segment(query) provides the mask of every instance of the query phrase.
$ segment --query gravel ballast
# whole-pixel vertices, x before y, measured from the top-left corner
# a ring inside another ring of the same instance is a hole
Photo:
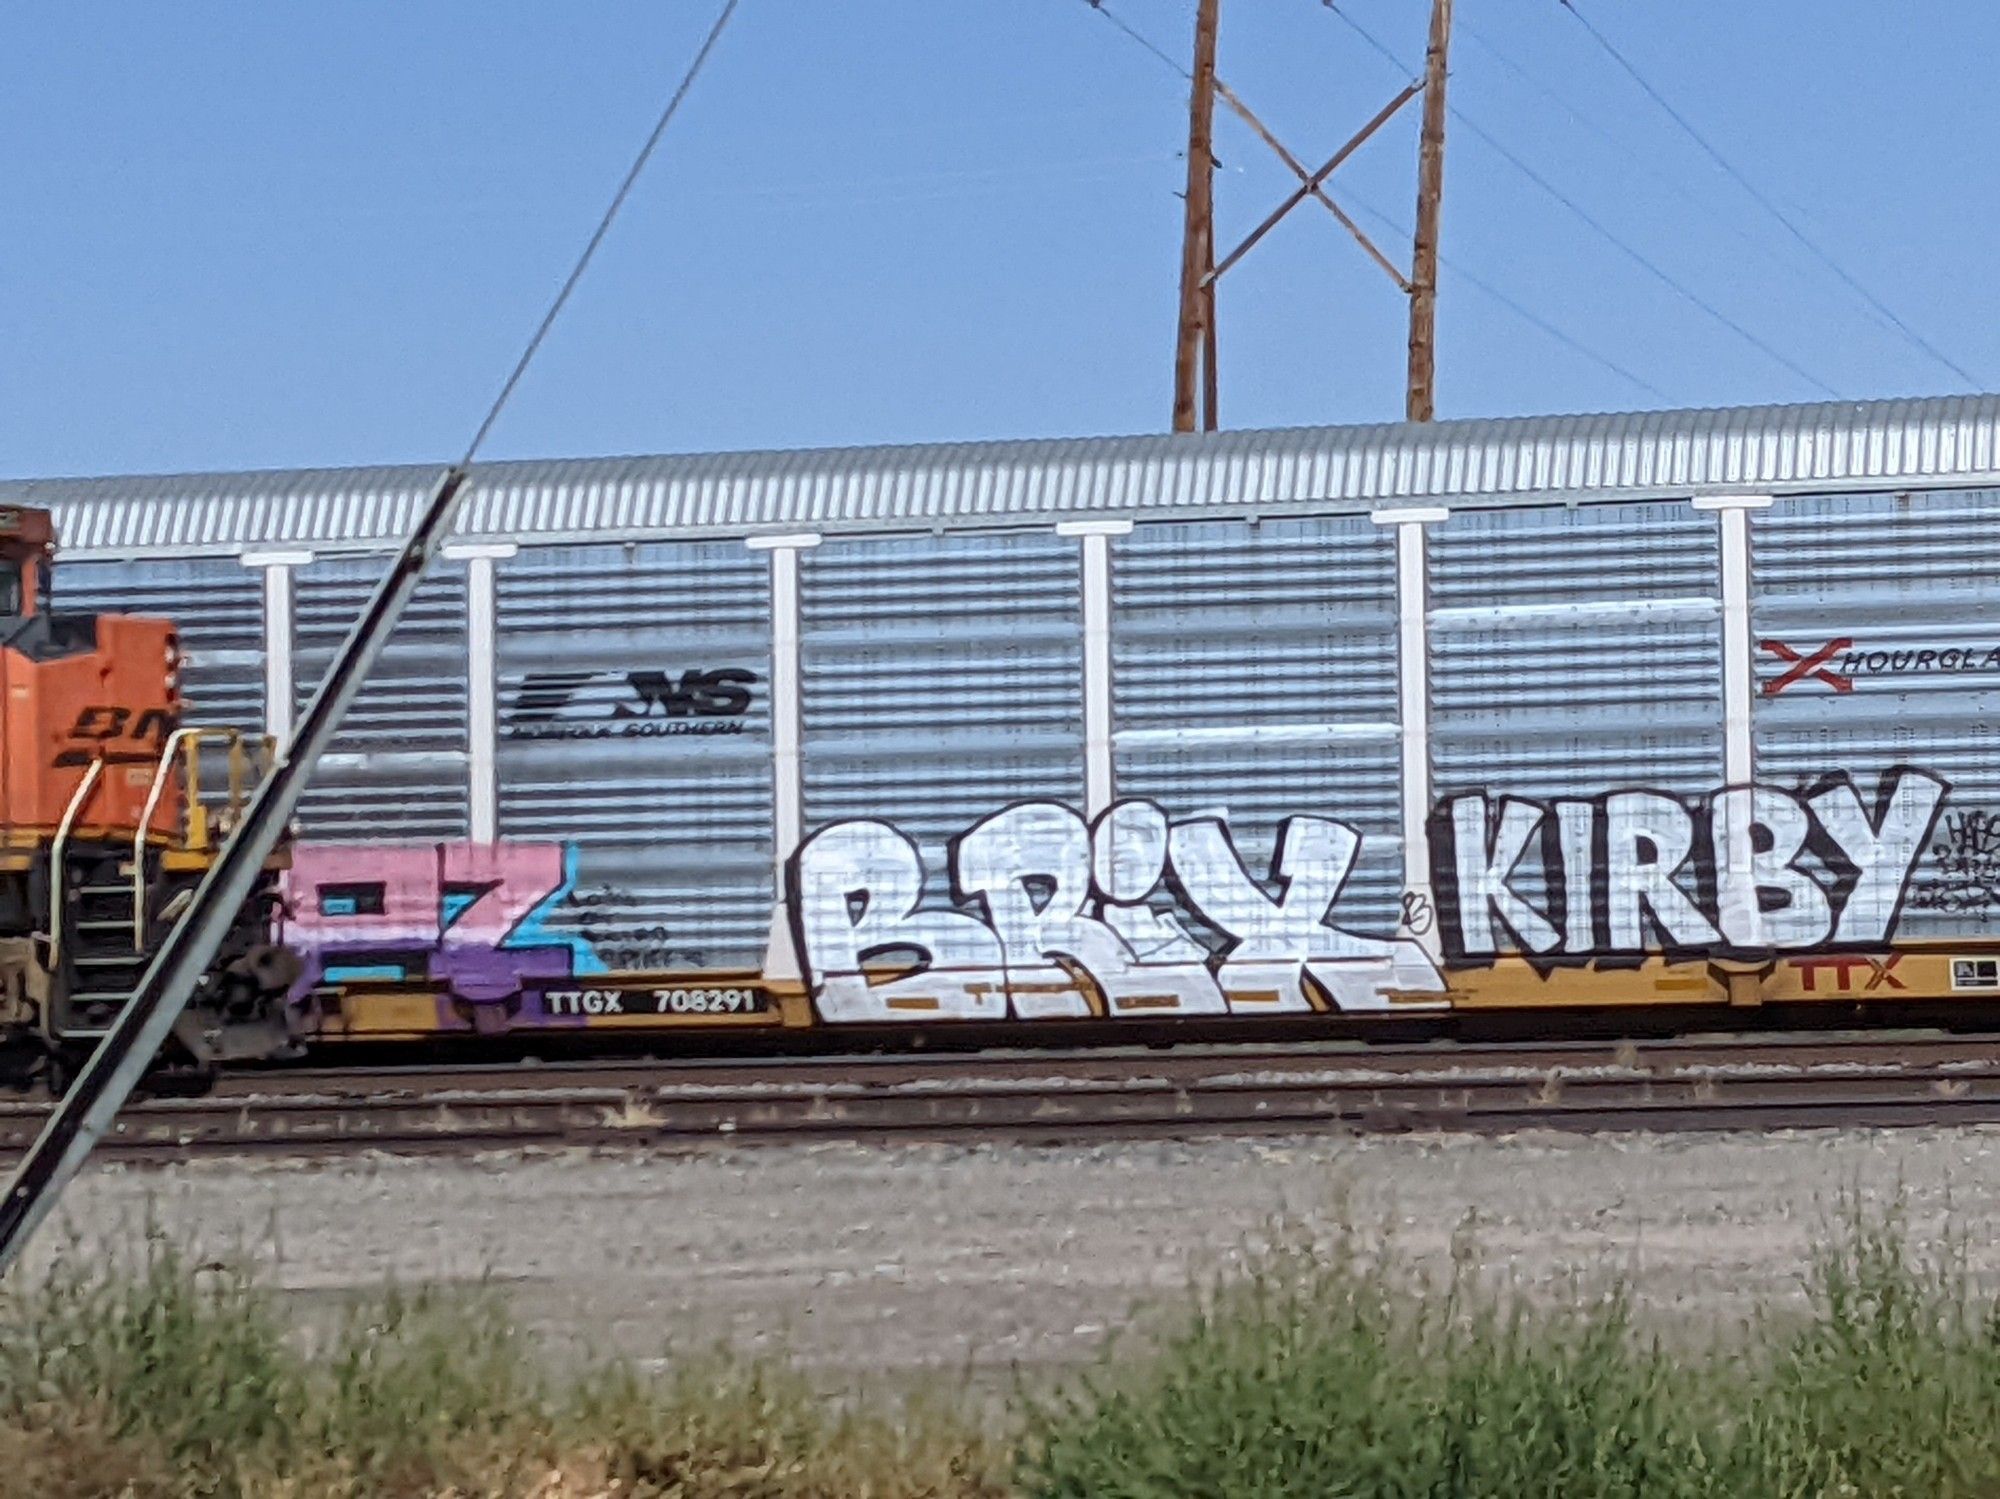
[[[1624,1272],[1643,1311],[1715,1327],[1796,1298],[1807,1251],[1846,1193],[1879,1210],[1900,1196],[1919,1244],[1951,1222],[1968,1235],[1976,1270],[2000,1273],[2000,1129],[1725,1136],[1331,1137],[1052,1147],[827,1146],[667,1156],[591,1153],[92,1168],[72,1188],[29,1260],[130,1251],[149,1223],[207,1256],[245,1256],[308,1309],[386,1284],[491,1284],[509,1295],[522,1318],[560,1347],[649,1358],[665,1347],[726,1341],[749,1352],[786,1351],[814,1369],[877,1374],[1062,1364],[1086,1357],[1145,1300],[1170,1301],[1192,1278],[1226,1265],[1281,1216],[1322,1232],[1341,1216],[1367,1231],[1391,1225],[1405,1254],[1439,1267],[1470,1214],[1480,1263],[1529,1287]]]

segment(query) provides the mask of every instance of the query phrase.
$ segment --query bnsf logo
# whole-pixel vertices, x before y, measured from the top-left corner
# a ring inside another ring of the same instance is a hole
[[[741,720],[750,707],[757,674],[742,667],[674,672],[655,670],[530,673],[511,702],[506,718],[506,737],[517,740],[700,735],[743,732]],[[609,698],[600,689],[611,683]]]
[[[176,724],[172,711],[156,707],[137,711],[127,706],[93,705],[83,708],[65,736],[73,745],[59,754],[53,763],[60,768],[79,766],[101,758],[108,764],[153,763]],[[113,752],[77,745],[102,746],[113,740],[130,740],[153,746],[152,750]]]

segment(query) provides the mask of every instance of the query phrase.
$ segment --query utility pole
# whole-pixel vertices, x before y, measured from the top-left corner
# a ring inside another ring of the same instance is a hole
[[[1199,0],[1190,104],[1184,231],[1173,407],[1173,430],[1187,433],[1196,429],[1197,382],[1202,386],[1203,430],[1215,430],[1217,423],[1213,216],[1213,158],[1212,133],[1215,96],[1219,0]]]
[[[1432,0],[1425,69],[1416,215],[1410,287],[1409,352],[1406,415],[1410,422],[1428,422],[1434,418],[1436,317],[1439,229],[1443,184],[1447,62],[1453,0]]]
[[[1174,431],[1216,430],[1218,424],[1216,283],[1302,203],[1312,199],[1325,209],[1409,302],[1409,366],[1406,406],[1409,421],[1430,421],[1434,413],[1434,359],[1440,205],[1442,197],[1448,47],[1453,0],[1432,0],[1425,71],[1412,79],[1315,170],[1290,150],[1229,84],[1216,75],[1219,0],[1198,0],[1193,70],[1185,70],[1118,18],[1105,0],[1085,2],[1191,82],[1186,190],[1172,419]],[[1412,271],[1407,276],[1336,200],[1328,179],[1421,93],[1423,97],[1417,217]],[[1296,177],[1298,185],[1229,252],[1217,256],[1213,216],[1213,114],[1220,100]]]

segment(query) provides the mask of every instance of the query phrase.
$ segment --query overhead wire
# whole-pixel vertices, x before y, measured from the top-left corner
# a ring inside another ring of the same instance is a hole
[[[1440,263],[1465,282],[1573,352],[1662,401],[1672,403],[1673,397],[1610,357],[1594,349],[1531,310],[1519,300],[1482,279],[1441,253]],[[1117,14],[1102,0],[1082,0],[1089,7],[1184,81],[1192,81],[1192,71]],[[1347,188],[1343,194],[1377,221],[1404,235],[1409,229]]]
[[[472,463],[583,276],[666,131],[704,67],[740,1],[725,0],[720,11],[586,243],[479,426],[458,465],[461,470]]]
[[[1084,0],[1085,4],[1100,14],[1117,29],[1184,79],[1191,81],[1193,76],[1190,70],[1155,44],[1146,36],[1121,18],[1100,0]]]
[[[1439,262],[1449,271],[1561,344],[1665,403],[1672,404],[1674,397],[1614,359],[1584,344],[1507,293],[1485,281],[1462,264],[1440,251]],[[1412,228],[1349,189],[1344,196],[1379,224],[1399,234],[1408,235]]]
[[[1803,381],[1829,397],[1839,398],[1842,393],[1659,265],[1590,212],[1455,104],[1448,106],[1449,116],[1606,242],[1700,312]],[[1408,72],[1406,64],[1382,41],[1331,0],[1321,0],[1322,6],[1401,72]]]
[[[1530,89],[1568,116],[1576,125],[1618,154],[1628,169],[1634,166],[1686,203],[1708,214],[1713,208],[1712,201],[1651,162],[1633,159],[1628,141],[1622,140],[1613,129],[1586,113],[1544,81],[1461,15],[1453,19],[1454,34],[1462,35]],[[1735,222],[1721,224],[1734,238],[1760,251],[1768,245]]]
[[[1597,44],[1705,155],[1774,219],[1796,241],[1913,346],[1975,389],[1983,382],[1916,330],[1839,262],[1824,246],[1805,232],[1792,215],[1753,182],[1674,106],[1571,0],[1558,0]]]
[[[725,0],[720,16],[491,406],[458,464],[443,471],[408,525],[407,539],[382,576],[326,670],[282,756],[278,757],[196,887],[190,908],[176,918],[127,1000],[0,1192],[0,1272],[5,1272],[106,1132],[175,1028],[204,973],[211,969],[228,914],[249,898],[257,870],[264,866],[298,807],[307,782],[441,546],[472,487],[469,465],[552,327],[737,5],[737,0]]]

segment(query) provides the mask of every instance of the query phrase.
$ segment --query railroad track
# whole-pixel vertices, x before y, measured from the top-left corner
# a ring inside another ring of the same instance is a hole
[[[566,1146],[672,1149],[826,1141],[1058,1141],[1311,1131],[1716,1130],[2000,1123],[2000,1038],[1890,1038],[1877,1035],[1493,1045],[1203,1047],[1184,1050],[557,1064],[375,1071],[317,1069],[233,1076],[205,1098],[152,1100],[128,1108],[100,1150],[115,1158],[150,1161],[223,1154],[470,1151]],[[23,1150],[46,1117],[46,1104],[0,1103],[0,1154]]]

